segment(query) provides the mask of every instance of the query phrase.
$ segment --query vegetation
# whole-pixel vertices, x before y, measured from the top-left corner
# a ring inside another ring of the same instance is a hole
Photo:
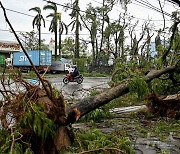
[[[150,93],[161,95],[175,94],[179,93],[179,82],[180,78],[179,71],[179,35],[179,12],[177,11],[172,13],[172,26],[169,30],[171,35],[167,40],[168,44],[162,44],[161,38],[163,30],[159,30],[155,40],[157,53],[154,57],[150,51],[150,45],[153,34],[150,21],[143,22],[141,36],[134,34],[138,21],[132,26],[134,19],[132,16],[127,21],[127,5],[130,1],[128,0],[120,1],[125,9],[125,14],[119,14],[119,20],[112,22],[109,17],[110,12],[119,1],[111,1],[103,0],[102,6],[94,7],[90,4],[85,12],[81,12],[79,6],[79,0],[74,0],[72,12],[71,13],[72,21],[68,26],[72,25],[72,31],[75,27],[75,39],[71,38],[65,39],[61,46],[61,35],[63,31],[63,27],[67,29],[66,25],[61,20],[61,15],[58,11],[57,4],[48,0],[48,4],[44,6],[44,10],[49,10],[53,11],[47,16],[52,18],[49,30],[55,34],[55,60],[57,57],[58,27],[59,29],[59,48],[62,49],[62,55],[72,59],[75,64],[77,64],[81,71],[87,73],[86,68],[90,65],[94,67],[105,67],[109,65],[108,61],[112,57],[114,70],[112,76],[112,81],[108,84],[112,87],[107,91],[98,94],[95,90],[90,97],[80,100],[74,106],[70,106],[66,111],[64,99],[61,93],[53,89],[50,83],[44,79],[39,74],[32,63],[34,71],[28,74],[32,77],[37,76],[42,83],[42,87],[31,84],[22,78],[21,73],[11,69],[7,76],[3,70],[0,80],[2,87],[0,91],[2,98],[0,102],[1,112],[0,116],[2,128],[0,131],[0,153],[43,153],[68,151],[74,153],[83,151],[97,153],[113,153],[118,152],[134,153],[133,144],[137,144],[136,141],[137,136],[146,138],[157,137],[163,142],[169,137],[178,136],[180,125],[179,120],[168,120],[163,117],[157,117],[145,110],[122,117],[118,119],[109,119],[116,115],[109,113],[109,109],[117,107],[146,104],[146,99]],[[37,16],[33,19],[33,26],[37,26],[39,34],[38,44],[36,40],[34,45],[31,39],[37,38],[34,32],[27,33],[22,35],[24,37],[28,36],[29,40],[28,44],[30,49],[38,48],[42,50],[41,29],[41,21],[44,21],[39,7],[35,7],[31,9],[37,12]],[[92,57],[87,59],[87,46],[86,41],[80,44],[79,33],[81,29],[81,23],[87,29],[90,35],[90,41],[92,49]],[[73,146],[74,137],[72,124],[80,118],[80,122],[86,122],[89,127],[97,127],[96,129],[80,130],[75,132],[77,137]],[[98,122],[106,121],[103,119],[108,119],[107,126],[109,128],[117,125],[122,126],[117,130],[105,134],[98,124]],[[130,44],[127,43],[125,33],[127,29],[130,37]],[[152,77],[149,73],[166,66],[172,66],[155,72]],[[13,29],[6,16],[2,3],[0,2],[2,8],[4,12],[6,20],[10,26],[12,31]],[[22,45],[21,46],[29,61],[30,59]],[[164,149],[160,149],[162,153],[165,153]],[[153,78],[158,78],[152,81]],[[123,95],[125,97],[118,97]]]
[[[51,23],[49,27],[49,31],[54,32],[55,36],[55,60],[57,60],[57,44],[58,30],[58,19],[59,15],[58,17],[57,7],[55,3],[50,1],[47,2],[49,3],[42,8],[45,10],[52,10],[53,12],[54,13],[50,13],[47,17],[47,18],[50,17],[52,18]]]
[[[19,36],[22,42],[25,49],[28,50],[39,50],[39,40],[38,36],[34,30],[30,32],[20,33],[20,36]],[[41,49],[44,50],[49,50],[48,46],[43,42],[45,42],[44,38],[43,41],[41,38],[41,44],[40,42],[41,46]]]
[[[42,15],[41,13],[41,9],[39,7],[36,7],[32,8],[28,11],[35,11],[37,14],[33,20],[33,23],[32,24],[34,29],[34,26],[38,26],[37,27],[39,34],[39,50],[41,50],[41,23],[43,20],[43,24],[45,28],[45,20]]]
[[[100,131],[96,129],[89,129],[91,130],[83,131],[84,130],[77,131],[77,137],[75,141],[74,146],[71,147],[67,150],[73,153],[81,152],[84,151],[88,152],[88,151],[96,154],[97,153],[108,153],[125,152],[131,154],[135,153],[134,152],[130,145],[130,141],[129,138],[125,137],[121,137],[113,136],[109,134],[105,134]]]

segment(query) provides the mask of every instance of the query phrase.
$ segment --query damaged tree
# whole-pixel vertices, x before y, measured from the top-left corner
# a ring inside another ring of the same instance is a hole
[[[44,154],[52,154],[59,153],[63,148],[67,147],[72,144],[74,137],[72,130],[71,125],[75,122],[81,117],[85,115],[91,111],[97,108],[106,104],[112,100],[121,96],[129,92],[129,85],[124,83],[110,89],[98,95],[91,97],[83,99],[73,106],[66,108],[65,102],[61,93],[52,88],[51,84],[40,76],[23,47],[11,25],[7,18],[5,10],[1,2],[0,4],[3,9],[6,20],[16,37],[23,50],[31,63],[36,74],[42,84],[42,87],[31,84],[21,78],[13,69],[11,74],[10,72],[11,79],[8,80],[5,75],[5,73],[3,73],[1,81],[2,89],[1,87],[0,93],[4,96],[0,104],[1,109],[0,116],[2,127],[5,133],[4,136],[9,138],[9,142],[5,143],[7,148],[3,147],[1,153],[13,153],[14,150],[19,144],[24,145],[22,147],[23,152],[26,152],[29,148],[32,149],[33,153]],[[155,78],[157,78],[164,74],[168,73],[172,73],[178,70],[177,66],[170,66],[146,75],[145,80],[147,82],[149,82]],[[22,87],[18,90],[12,90],[12,85],[13,87],[15,83],[17,88]],[[10,136],[6,136],[9,132]]]
[[[93,110],[107,103],[112,100],[129,92],[129,84],[122,84],[112,88],[107,91],[96,96],[91,97],[83,99],[77,104],[69,108],[65,112],[65,106],[62,94],[52,89],[50,84],[46,81],[46,85],[50,89],[54,96],[54,100],[49,98],[44,90],[38,86],[34,86],[25,81],[17,76],[13,75],[14,77],[14,82],[24,87],[25,89],[18,92],[11,91],[11,97],[5,97],[4,101],[1,104],[1,117],[3,128],[13,132],[10,134],[16,134],[15,136],[14,142],[27,143],[29,144],[24,147],[30,147],[36,153],[53,153],[57,153],[66,147],[70,145],[73,141],[74,136],[71,128],[71,124],[78,120],[79,118]],[[146,81],[149,82],[153,79],[159,77],[165,73],[171,73],[177,70],[175,66],[170,67],[166,68],[150,73],[146,77]],[[15,119],[16,122],[12,125],[7,121],[6,116],[11,115],[11,119]],[[3,88],[5,89],[0,91],[6,96],[10,96],[4,94],[10,92],[7,88]],[[2,83],[3,87],[7,87],[5,80]],[[13,150],[14,145],[13,140],[11,145]],[[18,129],[20,126],[21,130]],[[68,114],[68,116],[65,115]]]
[[[180,119],[180,94],[171,95],[162,97],[156,97],[158,96],[154,93],[152,93],[149,97],[148,99],[149,101],[147,105],[148,108],[150,112],[158,116],[171,118]]]
[[[82,100],[77,104],[75,106],[68,110],[70,116],[71,115],[71,111],[74,109],[75,109],[80,113],[80,117],[99,107],[103,105],[104,105],[112,100],[121,96],[129,92],[129,85],[125,83],[124,83],[110,89],[109,90],[102,93],[96,96],[90,97]],[[168,73],[172,73],[178,71],[177,64],[176,66],[172,66],[165,68],[156,71],[150,72],[145,76],[145,80],[147,83],[154,79],[154,78],[158,78],[162,75]],[[71,121],[72,124],[75,121]],[[72,112],[73,115],[75,113],[73,112]]]

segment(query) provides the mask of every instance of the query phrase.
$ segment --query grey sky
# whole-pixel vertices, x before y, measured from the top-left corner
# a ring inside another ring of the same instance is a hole
[[[145,21],[143,19],[147,20],[148,19],[154,20],[155,29],[163,28],[163,19],[161,13],[145,7],[146,6],[140,6],[143,5],[137,1],[143,2],[140,0],[132,0],[132,4],[128,5],[128,11],[129,15],[133,15],[136,19],[137,21],[139,18],[139,25],[138,25],[136,33],[140,32],[141,28],[141,24]],[[1,1],[5,8],[34,16],[36,12],[30,11],[29,10],[29,9],[36,6],[41,8],[41,10],[46,3],[42,0],[1,0]],[[32,27],[32,23],[33,17],[31,17],[10,11],[7,10],[7,14],[10,21],[16,31],[27,31],[29,32],[34,29]],[[9,32],[8,33],[9,28],[7,24],[4,19],[3,13],[1,7],[0,9],[0,40],[10,41],[14,41],[15,37]],[[85,10],[86,9],[86,5],[90,2],[94,5],[92,6],[97,6],[102,4],[102,0],[79,0],[80,4],[80,8],[81,10]],[[179,8],[171,4],[173,3],[168,3],[167,1],[161,0],[163,8],[164,11],[170,14],[171,14],[171,12]],[[50,21],[46,21],[46,28],[43,28],[42,31],[44,33],[48,33],[49,34],[42,34],[42,38],[46,39],[46,42],[50,42],[51,36],[53,39],[54,35],[49,32],[48,29]],[[119,6],[121,5],[116,5],[110,15],[110,19],[114,20],[118,18],[119,13],[125,11]],[[58,5],[58,12],[62,12],[62,19],[66,24],[70,23],[70,18],[67,13],[64,12],[62,7]],[[155,6],[159,8],[158,0],[147,0],[149,1],[143,0],[146,2],[148,2]],[[59,4],[64,4],[64,2],[70,2],[70,0],[53,0]],[[171,22],[169,21],[170,17],[166,16],[166,26],[170,26]],[[86,38],[88,41],[88,35],[80,35],[80,37]],[[45,17],[48,13],[47,11],[42,10],[44,16]],[[89,33],[85,31],[84,31],[80,33],[87,34]],[[73,31],[69,33],[73,34]],[[36,28],[35,31],[37,31]],[[51,19],[46,19],[49,20]],[[65,37],[64,35],[63,38]]]

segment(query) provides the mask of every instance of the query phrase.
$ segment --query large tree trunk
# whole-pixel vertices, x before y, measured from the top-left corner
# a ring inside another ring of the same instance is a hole
[[[129,88],[128,84],[121,84],[108,90],[98,95],[87,98],[84,99],[80,101],[76,104],[68,109],[67,108],[68,115],[69,117],[77,116],[76,112],[77,114],[78,112],[78,116],[81,117],[86,114],[97,108],[106,104],[112,100],[121,96],[129,92]],[[161,76],[163,74],[170,73],[176,71],[176,67],[174,66],[169,66],[171,67],[163,68],[163,69],[151,72],[150,72],[146,75],[145,80],[147,82],[149,82],[155,78],[157,78]],[[71,123],[76,122],[72,120],[78,119],[75,117],[70,120],[69,118],[69,123]],[[74,111],[75,109],[76,113]]]

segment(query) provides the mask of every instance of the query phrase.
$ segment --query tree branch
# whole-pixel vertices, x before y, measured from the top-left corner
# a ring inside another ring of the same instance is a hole
[[[104,92],[98,95],[89,97],[84,99],[80,101],[76,104],[67,109],[68,116],[69,121],[68,121],[69,123],[73,123],[79,119],[77,118],[79,118],[97,108],[106,104],[112,100],[117,98],[129,92],[129,85],[125,83],[123,83]],[[163,69],[151,72],[150,72],[145,76],[145,80],[147,83],[154,79],[155,78],[157,78],[166,73],[168,73],[176,71],[176,67],[174,66],[169,66],[171,67],[163,68]],[[74,115],[74,118],[69,118],[69,117],[73,117]]]

